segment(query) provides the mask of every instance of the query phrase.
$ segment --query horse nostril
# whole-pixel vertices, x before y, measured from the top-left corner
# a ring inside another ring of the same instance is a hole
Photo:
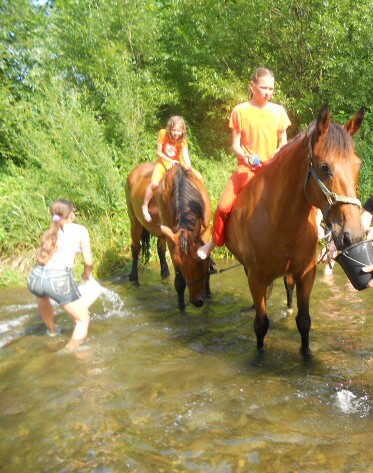
[[[194,301],[193,302],[194,306],[197,307],[202,307],[204,303],[205,302],[201,299]]]
[[[349,232],[345,232],[343,236],[343,246],[346,248],[350,246],[351,246],[352,242],[351,241],[350,234]]]

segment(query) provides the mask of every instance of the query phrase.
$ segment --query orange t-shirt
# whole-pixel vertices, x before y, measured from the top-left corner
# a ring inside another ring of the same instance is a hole
[[[176,141],[171,139],[169,132],[165,129],[161,129],[158,136],[158,144],[162,144],[162,152],[168,157],[174,160],[180,161],[180,156],[183,149],[187,147],[187,141],[185,138],[180,141]],[[159,161],[168,169],[170,163],[163,159],[159,157]]]
[[[248,102],[246,102],[236,106],[232,112],[229,123],[229,127],[241,133],[241,147],[248,152],[257,154],[262,162],[268,161],[276,150],[278,145],[278,133],[286,130],[291,123],[285,110],[282,106],[268,102],[266,109],[258,109]]]

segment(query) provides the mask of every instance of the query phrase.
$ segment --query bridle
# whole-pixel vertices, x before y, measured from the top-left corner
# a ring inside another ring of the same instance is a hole
[[[185,281],[188,287],[192,286],[201,282],[205,280],[209,274],[210,273],[209,268],[208,268],[207,272],[201,277],[196,279],[190,280],[189,280],[184,276]],[[200,243],[203,244],[205,243],[201,240]]]
[[[197,279],[192,280],[188,280],[184,277],[186,283],[188,287],[192,286],[201,282],[204,281],[208,274],[208,271],[205,275]]]
[[[195,285],[205,280],[205,279],[209,274],[210,273],[209,268],[206,273],[201,277],[196,279],[189,280],[181,273],[183,276],[186,283],[188,287]],[[203,245],[205,243],[201,239],[199,243]]]
[[[330,191],[320,179],[318,176],[313,164],[313,136],[312,136],[310,149],[309,160],[309,164],[304,186],[304,192],[306,196],[306,191],[311,175],[325,196],[327,200],[328,204],[325,210],[323,212],[323,216],[325,221],[327,223],[329,214],[333,205],[340,203],[355,205],[361,208],[361,203],[359,199],[346,196],[342,196]]]

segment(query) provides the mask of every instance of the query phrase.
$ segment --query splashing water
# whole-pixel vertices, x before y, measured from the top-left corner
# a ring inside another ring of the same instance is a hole
[[[103,314],[98,317],[96,313],[96,318],[108,318],[114,315],[122,314],[123,310],[124,303],[117,293],[103,286],[95,279],[91,276],[88,280],[83,281],[78,287],[81,295],[89,308],[96,300],[100,300],[103,305]]]
[[[368,396],[359,397],[352,392],[346,389],[337,392],[336,397],[338,407],[346,414],[359,414],[362,416],[369,414]]]
[[[13,341],[21,338],[27,335],[44,335],[48,332],[38,313],[38,308],[36,298],[35,302],[23,304],[15,304],[7,306],[5,310],[3,309],[1,315],[9,316],[0,321],[0,348],[6,346]],[[114,291],[100,285],[100,295],[93,307],[92,318],[97,320],[108,319],[112,317],[122,317],[125,315],[124,306],[124,300]],[[51,302],[57,316],[65,313],[59,304],[52,300]],[[18,316],[13,314],[18,312]]]
[[[124,312],[124,300],[114,291],[108,289],[102,286],[102,291],[100,299],[101,299],[103,306],[103,313],[98,317],[107,319],[114,316],[122,316]]]
[[[1,321],[0,326],[0,348],[4,346],[12,340],[18,337],[23,335],[25,328],[24,328],[30,317],[27,315],[22,315],[10,320],[5,320]]]

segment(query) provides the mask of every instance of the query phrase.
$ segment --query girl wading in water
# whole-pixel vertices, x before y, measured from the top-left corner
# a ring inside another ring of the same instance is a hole
[[[73,267],[76,254],[81,251],[83,256],[85,267],[82,279],[89,279],[93,264],[89,235],[87,230],[84,226],[73,223],[75,219],[75,209],[70,201],[63,199],[59,199],[52,204],[51,209],[52,221],[50,227],[42,236],[37,258],[38,263],[34,268],[28,278],[28,288],[38,299],[39,312],[48,329],[51,336],[56,335],[56,329],[54,319],[54,309],[51,303],[50,298],[57,302],[73,319],[75,326],[70,340],[65,347],[68,350],[73,350],[86,340],[90,319],[87,304],[83,302],[73,275]]]

